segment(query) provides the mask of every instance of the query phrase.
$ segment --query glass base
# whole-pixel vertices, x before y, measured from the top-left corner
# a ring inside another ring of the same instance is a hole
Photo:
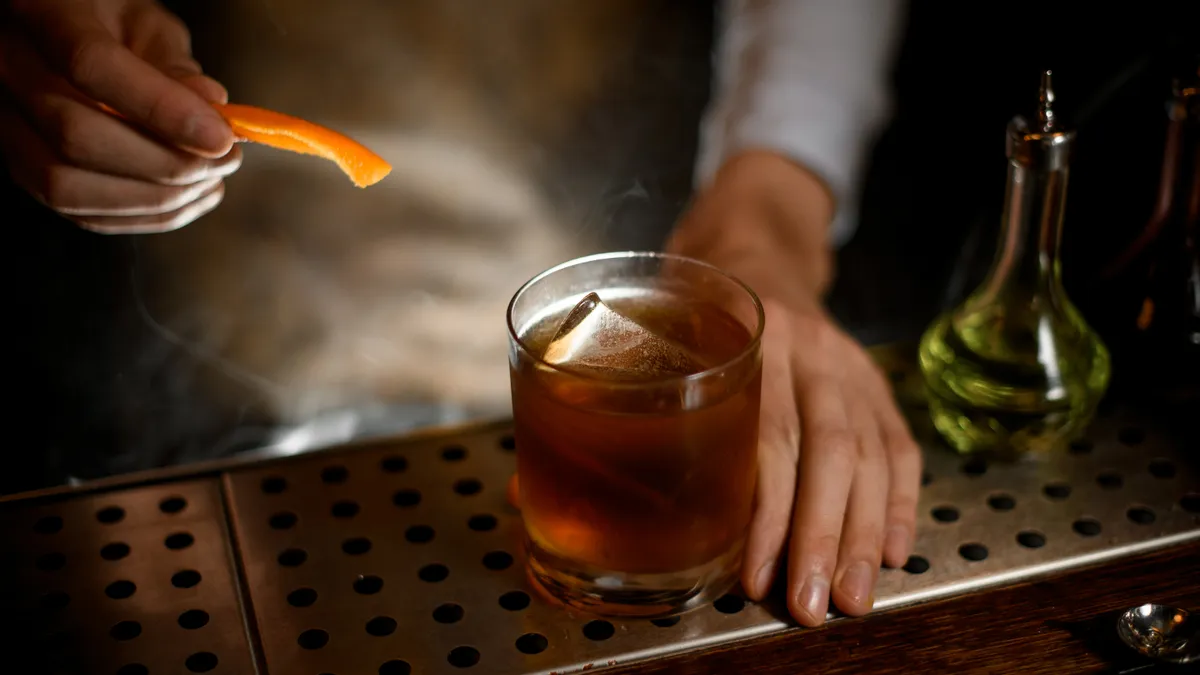
[[[555,556],[526,538],[527,572],[534,589],[548,602],[586,613],[603,616],[653,619],[674,616],[702,607],[727,593],[736,583],[741,567],[744,543],[740,542],[730,551],[703,565],[678,572],[661,574],[631,574],[601,570]]]

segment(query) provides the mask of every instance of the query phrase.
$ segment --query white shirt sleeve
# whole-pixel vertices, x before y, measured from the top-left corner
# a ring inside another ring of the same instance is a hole
[[[743,149],[767,149],[782,153],[821,177],[834,196],[836,208],[831,237],[835,247],[847,242],[857,225],[856,205],[867,153],[890,110],[888,77],[902,13],[902,0],[722,0],[718,10],[719,34],[714,66],[713,96],[702,122],[695,177],[697,190],[706,186],[725,160]]]

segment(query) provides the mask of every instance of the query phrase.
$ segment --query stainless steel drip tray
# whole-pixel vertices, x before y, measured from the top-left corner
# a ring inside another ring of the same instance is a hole
[[[507,423],[412,439],[377,443],[233,469],[219,477],[38,501],[15,502],[3,514],[5,560],[20,571],[16,615],[33,617],[39,637],[57,635],[86,673],[253,673],[300,675],[368,673],[565,673],[640,660],[790,629],[780,604],[755,605],[732,595],[678,620],[623,622],[573,616],[543,604],[531,593],[522,570],[520,517],[504,501],[505,484],[514,467],[514,447]],[[883,571],[877,595],[879,610],[926,601],[1200,538],[1200,477],[1184,460],[1177,443],[1149,418],[1122,409],[1096,422],[1087,441],[1038,462],[992,466],[928,446],[915,554],[903,569]],[[189,595],[171,582],[184,568],[202,570],[204,593]],[[172,495],[183,495],[192,511],[186,528],[163,506]],[[105,594],[112,582],[136,580],[137,592],[122,600]],[[165,542],[178,531],[192,532],[195,545],[176,550]],[[184,612],[200,608],[213,617],[206,625],[187,627]],[[99,516],[110,503],[123,506],[127,519],[111,523]],[[131,553],[112,561],[108,545],[118,541],[130,545]],[[142,634],[118,626],[123,621],[140,621]],[[239,634],[238,608],[248,631]]]

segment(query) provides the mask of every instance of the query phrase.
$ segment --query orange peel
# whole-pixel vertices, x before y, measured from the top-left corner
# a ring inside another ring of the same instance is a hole
[[[392,167],[386,160],[356,141],[338,132],[302,119],[266,109],[240,104],[212,104],[218,113],[224,118],[240,141],[249,141],[297,153],[317,156],[335,162],[357,187],[364,188],[379,182],[391,172]]]

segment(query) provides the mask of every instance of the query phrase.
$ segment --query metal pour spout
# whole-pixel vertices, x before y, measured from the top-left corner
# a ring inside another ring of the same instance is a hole
[[[1045,133],[1054,131],[1056,126],[1053,105],[1055,97],[1052,85],[1052,70],[1046,70],[1042,73],[1039,92],[1038,123],[1040,130]]]

